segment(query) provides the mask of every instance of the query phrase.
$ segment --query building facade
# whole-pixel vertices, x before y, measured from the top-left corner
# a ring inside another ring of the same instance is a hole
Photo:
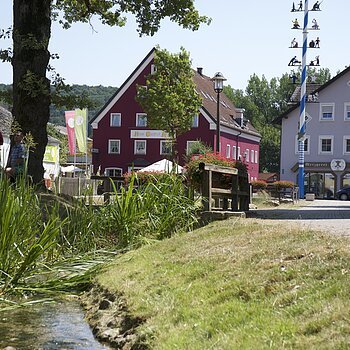
[[[126,172],[143,168],[164,158],[170,158],[171,150],[166,132],[159,130],[154,130],[147,127],[147,116],[135,99],[137,91],[137,85],[146,85],[146,77],[155,70],[153,63],[155,49],[152,49],[145,58],[105,105],[94,117],[91,122],[93,130],[93,139],[92,160],[94,173],[100,172],[110,176],[119,176]],[[237,109],[224,93],[220,93],[220,153],[225,157],[233,160],[240,159],[246,163],[250,179],[257,179],[259,170],[259,144],[261,137],[248,121],[243,121],[243,109]],[[200,140],[213,149],[216,142],[216,120],[217,102],[211,79],[203,75],[202,69],[198,68],[194,75],[194,80],[198,93],[201,97],[203,102],[198,115],[194,116],[191,130],[179,136],[176,145],[180,165],[184,164],[184,157],[195,141]]]
[[[347,68],[325,84],[313,90],[308,97],[306,105],[306,137],[304,149],[305,153],[305,170],[304,187],[305,193],[314,193],[316,198],[333,198],[336,191],[345,186],[350,186],[350,68]],[[298,183],[298,143],[297,139],[299,118],[299,104],[296,104],[275,121],[282,126],[281,141],[280,176],[281,180],[287,180]]]

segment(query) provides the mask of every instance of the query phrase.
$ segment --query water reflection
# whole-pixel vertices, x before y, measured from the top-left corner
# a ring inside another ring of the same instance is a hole
[[[109,349],[109,347],[102,345],[95,340],[88,325],[84,320],[84,314],[77,301],[58,301],[57,303],[43,304],[13,310],[0,313],[0,349],[11,346],[17,349],[26,350],[40,349],[51,350],[63,349],[70,350],[92,350]]]

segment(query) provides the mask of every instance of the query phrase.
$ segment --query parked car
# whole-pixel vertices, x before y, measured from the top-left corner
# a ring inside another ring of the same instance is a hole
[[[346,187],[344,188],[343,188],[336,192],[336,198],[342,200],[350,200],[350,187]]]

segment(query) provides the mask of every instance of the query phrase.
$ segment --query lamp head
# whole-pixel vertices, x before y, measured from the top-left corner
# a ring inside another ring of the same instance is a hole
[[[213,81],[214,87],[214,91],[218,93],[222,92],[223,88],[223,82],[227,80],[223,75],[221,72],[217,72],[211,80]]]

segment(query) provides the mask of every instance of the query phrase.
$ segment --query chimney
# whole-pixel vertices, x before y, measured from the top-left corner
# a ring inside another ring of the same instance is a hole
[[[203,68],[201,67],[197,67],[197,73],[201,75],[202,77],[203,75]]]
[[[240,126],[242,128],[244,127],[246,123],[245,124],[244,117],[244,113],[245,109],[241,108],[237,108],[236,111],[236,116],[237,114],[236,121]]]

